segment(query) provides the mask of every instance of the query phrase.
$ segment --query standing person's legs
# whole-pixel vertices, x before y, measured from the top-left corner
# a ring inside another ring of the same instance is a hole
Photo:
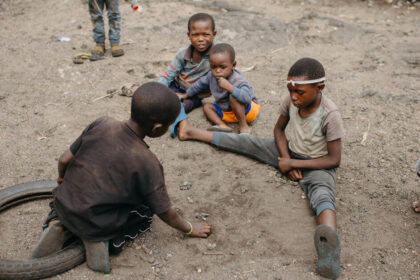
[[[104,55],[105,39],[105,33],[103,16],[104,4],[104,0],[89,0],[89,11],[93,28],[93,38],[97,46],[94,50],[95,54],[100,55]]]
[[[119,0],[105,0],[108,12],[107,17],[108,17],[109,27],[109,39],[111,47],[111,54],[115,57],[124,55],[124,51],[120,48],[119,43],[120,45],[120,34],[121,28],[120,24],[121,20],[121,16],[119,10]]]

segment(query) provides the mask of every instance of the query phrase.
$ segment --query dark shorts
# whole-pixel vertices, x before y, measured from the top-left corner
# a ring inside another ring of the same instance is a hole
[[[153,215],[149,208],[145,206],[140,206],[130,212],[127,222],[121,232],[123,232],[109,241],[110,245],[111,245],[115,248],[119,248],[128,240],[132,240],[137,238],[138,234],[148,231],[150,229]],[[50,222],[54,221],[59,219],[55,209],[53,200],[49,205],[51,210],[42,226],[43,230],[44,230],[48,227]],[[77,235],[76,233],[73,234]]]

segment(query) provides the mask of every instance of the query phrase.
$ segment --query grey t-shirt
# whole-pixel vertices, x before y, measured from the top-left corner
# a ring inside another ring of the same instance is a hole
[[[295,153],[302,156],[314,158],[318,158],[328,154],[327,146],[327,142],[336,140],[341,138],[344,136],[344,132],[341,115],[338,110],[337,106],[328,98],[324,95],[322,95],[319,108],[309,116],[305,118],[303,118],[299,115],[298,108],[291,103],[290,95],[287,95],[282,102],[280,114],[290,118],[286,130],[286,136],[288,140],[289,149]]]

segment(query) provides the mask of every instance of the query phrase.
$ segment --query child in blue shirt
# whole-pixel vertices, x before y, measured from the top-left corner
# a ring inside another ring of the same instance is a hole
[[[202,77],[189,88],[185,94],[178,94],[179,97],[187,100],[206,90],[210,90],[216,102],[213,104],[204,104],[204,112],[209,121],[215,124],[208,130],[231,132],[232,130],[226,123],[239,123],[239,129],[240,133],[251,133],[248,123],[254,121],[260,110],[260,106],[251,86],[243,75],[238,70],[234,69],[236,65],[234,48],[228,44],[221,43],[214,46],[210,51],[210,72],[206,75]]]

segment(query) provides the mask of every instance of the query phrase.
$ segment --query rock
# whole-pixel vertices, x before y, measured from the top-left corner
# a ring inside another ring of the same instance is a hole
[[[167,253],[166,257],[165,255],[165,260],[167,261],[171,258],[172,258],[173,255],[171,253]]]
[[[208,243],[207,248],[209,250],[214,250],[216,247],[216,243]]]
[[[371,97],[376,95],[379,93],[375,90],[367,90],[363,91],[360,95],[360,97]]]
[[[106,93],[110,95],[116,93],[117,91],[117,89],[113,88],[108,90],[107,91]]]
[[[183,182],[183,183],[179,185],[180,190],[188,190],[192,187],[192,183],[191,183],[187,181]]]
[[[129,74],[134,74],[135,72],[135,70],[131,68],[132,69],[128,69],[127,72]]]
[[[204,213],[195,213],[195,218],[200,220],[204,220],[205,221],[210,214]]]
[[[240,190],[242,194],[247,192],[248,190],[248,188],[244,186],[240,188],[242,189]]]
[[[151,79],[159,78],[159,75],[154,73],[147,73],[149,74],[145,74],[144,77],[144,78]]]

